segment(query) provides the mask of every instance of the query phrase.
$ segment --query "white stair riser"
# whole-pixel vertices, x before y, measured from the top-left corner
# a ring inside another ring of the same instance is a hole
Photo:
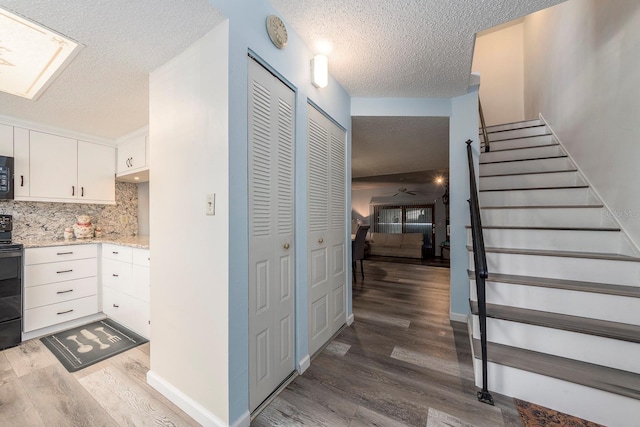
[[[484,243],[486,247],[501,248],[532,249],[587,252],[593,251],[595,241],[599,250],[606,253],[620,253],[631,255],[631,251],[623,247],[622,233],[618,231],[557,230],[517,229],[499,229],[483,228]],[[467,245],[472,246],[472,236],[471,229],[467,227]]]
[[[544,135],[550,133],[550,132],[547,126],[538,126],[534,127],[522,128],[504,131],[488,133],[489,141],[496,141],[533,136]],[[482,142],[482,136],[480,133],[481,140]]]
[[[616,225],[611,214],[604,208],[523,208],[521,209],[481,209],[481,214],[483,225],[508,226],[563,226],[586,227],[612,227]]]
[[[566,157],[562,157],[558,158],[520,161],[486,164],[479,164],[479,176],[504,174],[523,173],[570,170],[574,170],[575,168],[570,160]]]
[[[570,290],[487,281],[486,286],[487,303],[562,314],[591,318],[615,322],[640,325],[640,298],[636,298]],[[470,286],[471,300],[477,300],[475,280],[471,280]]]
[[[604,425],[620,427],[637,427],[638,418],[630,414],[640,414],[640,401],[626,397],[541,375],[488,362],[488,384],[490,390],[504,395],[511,396]],[[474,359],[474,369],[476,377],[476,385],[481,388],[482,380],[481,359]]]
[[[585,185],[584,181],[576,171],[570,171],[568,172],[535,174],[502,176],[482,177],[479,178],[479,186],[480,190],[495,189],[511,189],[530,188]]]
[[[479,194],[479,200],[480,206],[520,206],[553,205],[570,205],[589,204],[595,200],[588,188],[570,188],[568,189],[554,189],[532,190],[521,191],[517,190],[509,191],[481,191]]]
[[[542,135],[530,137],[512,139],[500,141],[492,141],[490,144],[490,152],[514,149],[519,148],[533,147],[553,144],[557,144],[557,142],[554,138],[554,136],[549,134],[550,135]]]
[[[549,146],[543,146],[511,150],[493,151],[481,153],[479,160],[480,164],[499,161],[504,161],[520,159],[530,159],[560,156],[565,154],[559,144]]]
[[[487,132],[491,132],[517,129],[529,127],[536,126],[543,124],[540,119],[534,119],[530,120],[505,124],[487,126]],[[479,135],[483,131],[479,128]]]
[[[585,334],[492,318],[487,318],[487,341],[548,354],[636,373],[640,373],[640,364],[636,361],[640,360],[640,344]],[[478,316],[473,316],[473,338],[480,339]]]
[[[486,256],[489,273],[495,273],[537,277],[552,278],[581,281],[636,286],[640,286],[640,263],[631,261],[625,261],[585,258],[579,258],[550,256],[487,252]],[[472,253],[469,255],[469,269],[474,270]]]

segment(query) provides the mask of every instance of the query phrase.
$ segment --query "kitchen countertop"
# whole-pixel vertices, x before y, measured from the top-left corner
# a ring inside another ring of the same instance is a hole
[[[89,239],[73,239],[69,240],[59,239],[49,239],[27,240],[21,241],[15,238],[13,243],[20,243],[24,245],[24,248],[33,248],[55,246],[77,245],[82,244],[90,244],[105,243],[131,247],[145,249],[149,249],[149,235],[144,236],[132,236],[110,237],[105,237]]]

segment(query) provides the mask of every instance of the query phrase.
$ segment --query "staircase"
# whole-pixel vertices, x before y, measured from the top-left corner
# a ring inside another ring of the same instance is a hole
[[[489,127],[490,152],[480,154],[479,181],[479,197],[489,275],[486,283],[488,355],[488,385],[490,390],[538,404],[609,426],[640,426],[640,254],[544,123],[534,120]],[[476,384],[481,387],[480,337],[472,251],[471,231],[467,230],[470,264],[472,327]]]

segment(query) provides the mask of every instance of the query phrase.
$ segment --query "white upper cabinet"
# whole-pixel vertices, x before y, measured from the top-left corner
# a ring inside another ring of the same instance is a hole
[[[115,200],[115,147],[101,145],[83,141],[78,141],[78,164],[77,168],[78,172],[78,182],[79,192],[77,195],[78,199],[95,202],[96,201],[102,201],[107,202]]]
[[[29,188],[30,182],[30,157],[29,130],[16,127],[14,131],[13,149],[14,155],[14,197],[17,198],[30,196],[30,192]]]
[[[122,143],[118,146],[117,163],[117,174],[122,175],[143,170],[148,168],[146,151],[147,141],[147,135],[138,135]]]
[[[115,147],[107,146],[40,132],[30,131],[28,144],[29,148],[28,171],[28,195],[20,194],[29,200],[38,200],[61,201],[92,203],[115,203]],[[16,175],[23,174],[24,169],[16,168]],[[24,162],[22,155],[16,162]],[[20,182],[16,182],[16,189],[20,188]]]
[[[77,186],[77,140],[45,133],[30,131],[30,197],[42,199],[77,199],[78,190]]]
[[[4,156],[8,156],[10,157],[14,156],[13,149],[13,126],[5,125],[0,123],[0,155]]]

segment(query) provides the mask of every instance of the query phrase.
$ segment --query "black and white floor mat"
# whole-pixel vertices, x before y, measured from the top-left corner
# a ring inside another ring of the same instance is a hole
[[[53,353],[69,372],[74,372],[147,342],[145,338],[109,319],[104,319],[93,323],[77,327],[41,338],[41,342]]]

